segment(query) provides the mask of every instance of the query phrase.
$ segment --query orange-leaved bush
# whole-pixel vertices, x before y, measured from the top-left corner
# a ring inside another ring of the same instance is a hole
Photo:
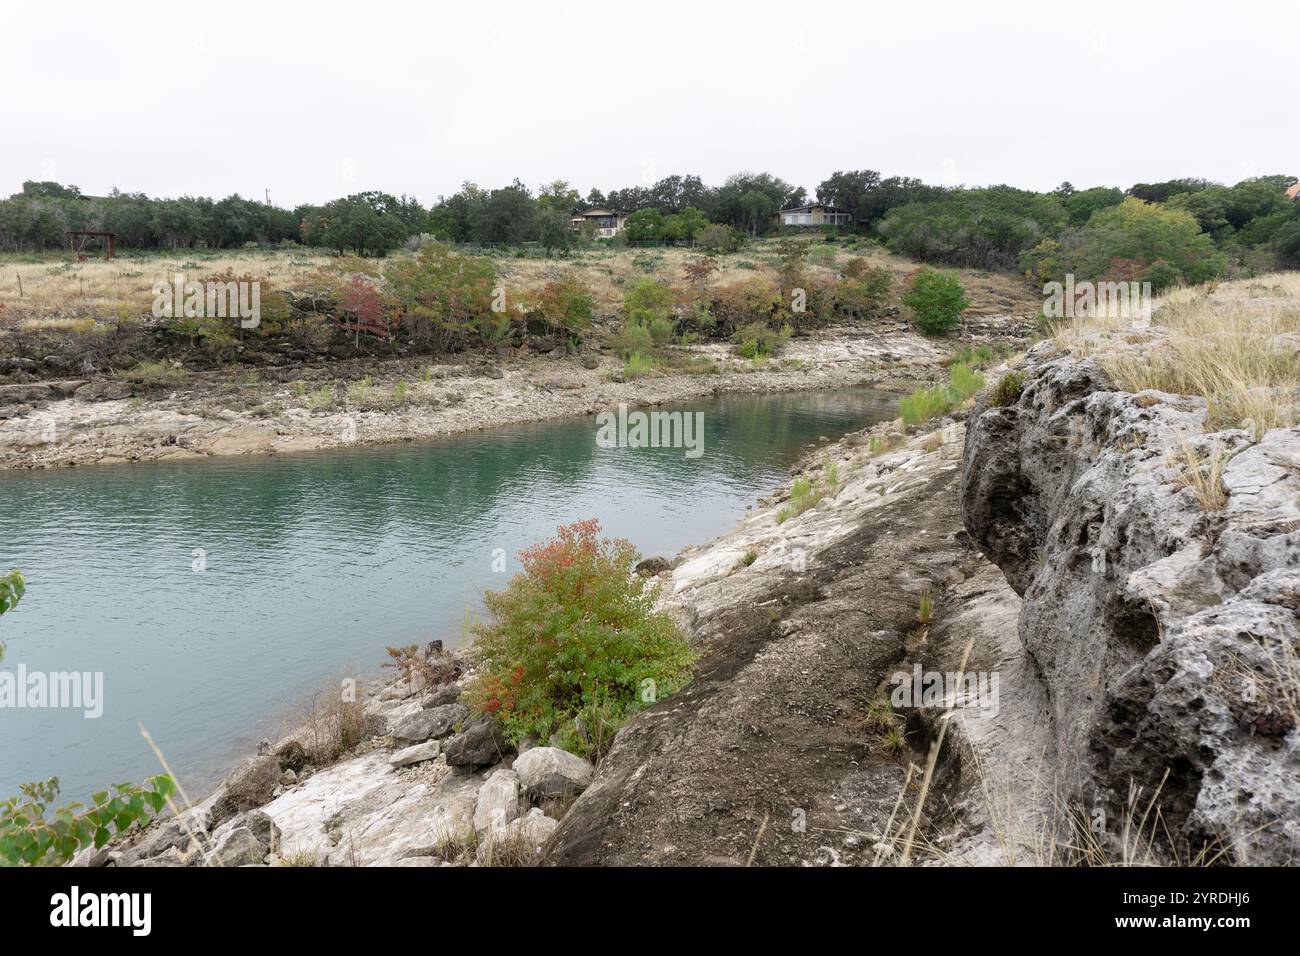
[[[559,527],[556,536],[519,553],[523,568],[503,590],[484,595],[489,621],[473,625],[473,655],[477,674],[470,698],[482,712],[497,714],[515,741],[533,735],[546,744],[554,734],[558,746],[598,760],[628,717],[687,684],[695,655],[670,616],[655,607],[659,586],[632,572],[639,554],[627,540],[599,537],[600,523],[594,519]]]

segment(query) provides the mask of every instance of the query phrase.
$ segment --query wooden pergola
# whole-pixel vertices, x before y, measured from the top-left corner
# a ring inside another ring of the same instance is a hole
[[[83,253],[86,240],[92,238],[101,238],[105,240],[105,258],[110,260],[115,257],[115,246],[116,234],[110,231],[66,230],[65,235],[69,238],[70,250],[77,256],[78,260],[83,260],[87,257]]]

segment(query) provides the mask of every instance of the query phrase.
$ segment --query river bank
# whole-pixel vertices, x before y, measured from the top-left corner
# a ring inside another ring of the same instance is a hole
[[[420,440],[509,424],[596,413],[618,407],[670,403],[712,395],[824,389],[859,385],[901,391],[942,376],[944,360],[961,345],[1003,344],[1027,335],[1031,327],[1023,321],[998,316],[969,319],[960,335],[940,341],[919,336],[904,323],[887,320],[827,328],[791,341],[779,358],[758,364],[738,357],[726,344],[700,345],[680,349],[692,372],[667,368],[627,381],[622,361],[610,350],[540,354],[516,350],[462,355],[455,363],[433,364],[412,360],[344,361],[297,368],[199,374],[174,387],[106,379],[46,381],[0,386],[0,468],[39,468],[295,452]]]
[[[1295,743],[1300,427],[1274,429],[1253,443],[1238,429],[1203,435],[1204,399],[1117,389],[1101,369],[1043,344],[1019,366],[1020,387],[909,432],[885,422],[811,451],[795,472],[817,492],[813,503],[793,509],[792,484],[767,497],[731,532],[651,565],[670,609],[703,653],[692,684],[631,719],[596,768],[547,747],[513,751],[489,717],[476,717],[459,702],[467,675],[427,686],[388,684],[365,698],[366,738],[338,763],[299,773],[301,740],[268,744],[180,823],[158,826],[125,851],[83,855],[82,862],[151,865],[242,863],[358,865],[774,865],[1295,863],[1300,779]],[[1222,472],[1223,502],[1208,503],[1169,448],[1189,432],[1198,448],[1224,444],[1233,451]]]

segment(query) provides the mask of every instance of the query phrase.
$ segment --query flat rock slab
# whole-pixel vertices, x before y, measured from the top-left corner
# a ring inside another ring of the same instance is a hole
[[[377,751],[344,762],[315,774],[301,785],[262,808],[280,828],[281,857],[303,857],[328,865],[395,865],[399,859],[431,849],[449,837],[462,836],[473,830],[473,816],[482,780],[474,774],[452,772],[436,783],[412,782],[391,772],[389,752]]]

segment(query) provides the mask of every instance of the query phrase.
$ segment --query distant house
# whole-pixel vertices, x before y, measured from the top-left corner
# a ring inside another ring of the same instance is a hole
[[[1286,193],[1287,197],[1293,200],[1300,200],[1300,182],[1298,182],[1287,189]]]
[[[574,215],[571,220],[571,225],[574,231],[581,231],[590,223],[594,228],[594,236],[602,238],[609,238],[619,233],[623,228],[629,214],[603,208],[595,208]]]
[[[811,204],[781,210],[778,214],[782,226],[807,227],[838,226],[851,226],[851,214],[831,206],[819,204]]]

